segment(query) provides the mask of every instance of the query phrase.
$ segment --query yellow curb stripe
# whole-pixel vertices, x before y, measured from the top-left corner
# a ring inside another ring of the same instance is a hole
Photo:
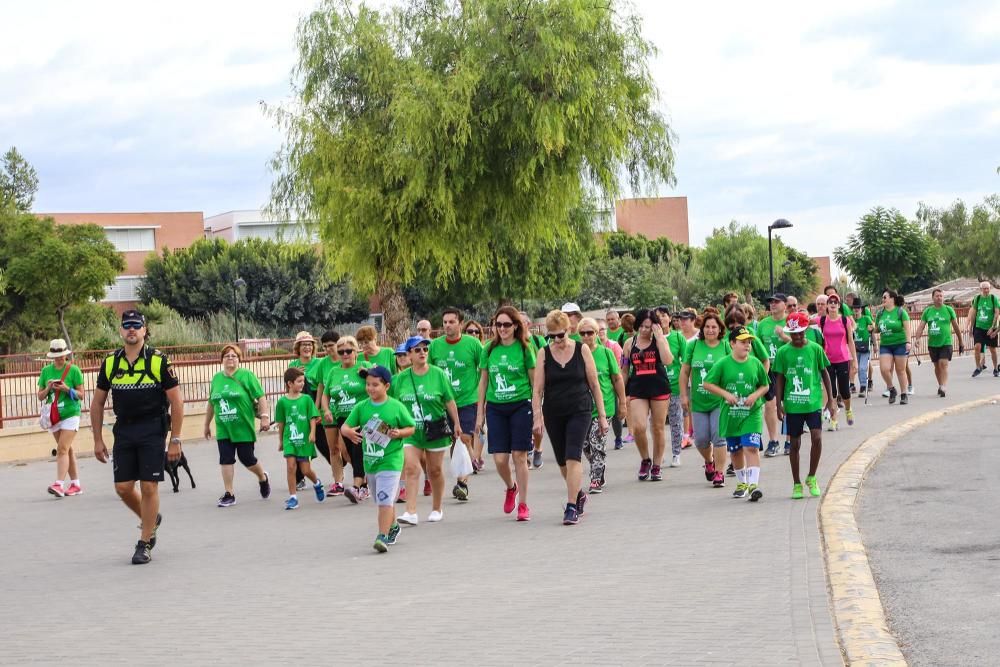
[[[820,506],[820,528],[832,610],[838,641],[847,664],[862,666],[874,665],[885,666],[907,664],[895,639],[889,631],[885,613],[873,577],[867,555],[855,517],[854,510],[864,477],[889,444],[914,430],[942,417],[987,405],[1000,400],[998,396],[972,401],[922,415],[896,425],[862,442],[839,467],[830,480]]]

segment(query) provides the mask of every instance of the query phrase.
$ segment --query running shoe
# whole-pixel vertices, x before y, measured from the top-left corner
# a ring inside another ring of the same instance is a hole
[[[326,495],[323,484],[319,479],[313,486],[317,502],[324,502]]]
[[[846,411],[847,426],[853,426],[854,424],[854,414],[852,409],[850,409]]]
[[[838,422],[834,419],[830,419],[827,427],[827,431],[834,432],[838,430]]]
[[[150,562],[151,558],[151,546],[149,543],[139,540],[136,545],[134,553],[131,560],[132,564],[146,564]]]
[[[884,398],[886,398],[890,397],[891,393],[888,389],[883,392],[882,392],[881,396]]]
[[[779,443],[775,439],[768,442],[766,450],[764,455],[769,458],[777,456],[778,454]]]
[[[265,499],[269,498],[271,492],[271,488],[269,480],[269,474],[266,472],[264,472],[265,477],[263,481],[259,481],[259,492],[262,498]]]
[[[399,489],[396,501],[398,503],[405,503],[406,499],[406,491],[405,487]]]
[[[704,465],[704,472],[706,481],[712,482],[717,472],[713,462],[709,462]]]
[[[783,452],[785,456],[789,456],[791,452],[791,443],[788,439],[784,443],[784,452]]]
[[[81,486],[72,482],[69,487],[65,491],[65,496],[72,496],[81,495],[83,491]]]
[[[532,462],[535,469],[539,469],[543,467],[544,463],[542,459],[542,452],[539,450],[534,450],[532,454]]]
[[[503,506],[503,513],[509,514],[514,511],[516,503],[517,494],[518,492],[516,482],[514,486],[506,490],[505,495],[505,500]]]
[[[909,395],[913,395],[915,392],[912,384],[909,384],[906,393]]]
[[[439,522],[443,520],[443,511],[434,510],[429,513],[427,520],[429,522]]]
[[[623,440],[620,438],[616,438],[614,444],[614,448],[615,450],[619,450],[623,449],[624,445]]]
[[[651,465],[649,477],[649,481],[662,481],[661,467],[658,465]]]
[[[857,391],[857,388],[854,382],[849,383],[849,392],[853,394],[853,393]]]
[[[453,488],[453,497],[460,501],[467,501],[469,496],[469,491],[468,486],[460,482],[458,482]]]
[[[236,504],[236,500],[235,496],[231,493],[227,491],[223,496],[218,499],[217,506],[220,507],[228,507],[232,506]]]
[[[598,494],[603,492],[603,484],[601,480],[591,480],[589,488],[589,493],[594,494]]]
[[[352,504],[358,504],[360,500],[360,491],[359,487],[353,486],[345,488],[344,495]],[[400,492],[402,495],[402,490]]]
[[[824,407],[822,415],[822,419],[824,422],[828,422],[831,418],[831,414],[829,410],[825,408]]]
[[[889,404],[894,404],[898,395],[897,390],[892,386],[889,390]]]
[[[866,392],[864,388],[862,388],[858,393],[858,398],[863,400],[866,396]]]
[[[747,483],[739,482],[731,497],[741,499],[747,497],[748,493],[748,487]]]
[[[580,490],[578,494],[575,507],[577,511],[578,515],[582,516],[585,512],[585,507],[587,500],[587,494]]]
[[[651,459],[643,459],[640,464],[638,475],[638,480],[643,481],[649,479],[652,463]]]
[[[873,378],[869,377],[867,384],[867,390],[868,392],[872,391],[873,387]]]
[[[905,393],[902,393],[900,397],[900,405],[904,405],[908,404],[908,400],[909,394]]]
[[[328,496],[339,496],[344,494],[344,488],[342,484],[337,482],[333,482],[329,487],[327,493]]]
[[[676,454],[672,456],[670,467],[680,467],[681,465],[681,458],[679,454]]]
[[[299,506],[299,502],[297,498],[291,495],[286,501],[285,506],[285,510],[296,510]]]
[[[423,496],[430,496],[432,493],[432,489],[430,481],[427,479],[425,479],[423,487]]]
[[[792,499],[801,499],[804,497],[803,490],[803,485],[800,483],[794,483],[793,486],[793,490],[791,496]]]
[[[530,521],[531,517],[530,511],[528,507],[525,503],[519,503],[517,510],[517,521]]]
[[[359,488],[358,495],[358,502],[367,500],[370,496],[370,492],[368,486],[363,486]]]
[[[375,539],[373,544],[373,548],[376,552],[383,553],[388,552],[388,538],[386,535],[379,533]]]
[[[391,545],[389,546],[395,545],[399,536],[401,531],[401,527],[398,522],[394,522],[390,528],[389,532],[387,534],[386,544]]]
[[[944,389],[940,387],[937,391],[937,395],[942,398],[946,397],[946,393]]]
[[[563,525],[574,525],[578,523],[579,519],[578,510],[577,512],[576,506],[571,503],[567,503],[564,513]]]
[[[993,372],[993,376],[996,377],[1000,377],[1000,365],[999,365],[994,368]]]
[[[760,489],[757,484],[750,484],[748,488],[749,494],[749,501],[753,502],[757,502],[763,497],[764,493]]]
[[[736,475],[734,468],[732,463],[729,463],[726,470],[726,475],[729,476],[735,477]]]
[[[805,482],[808,488],[811,495],[817,497],[821,495],[821,491],[819,486],[818,481],[815,476],[807,476]]]
[[[624,435],[623,442],[625,444],[634,444],[635,440],[633,435],[630,433],[625,436]]]
[[[712,480],[713,488],[721,488],[725,486],[725,478],[722,472],[716,471]]]
[[[58,498],[63,498],[66,494],[63,488],[62,483],[58,482],[51,484],[48,488],[48,493]]]
[[[301,491],[306,489],[306,482],[304,478],[300,480],[299,480],[296,485],[296,490]]]
[[[150,549],[155,548],[157,541],[157,533],[160,526],[162,522],[162,515],[158,513],[155,524],[150,537],[149,543]]]
[[[413,526],[417,526],[419,522],[418,514],[414,513],[405,512],[397,518],[398,523]]]
[[[692,447],[694,443],[690,435],[685,434],[682,439],[681,448],[686,449]]]

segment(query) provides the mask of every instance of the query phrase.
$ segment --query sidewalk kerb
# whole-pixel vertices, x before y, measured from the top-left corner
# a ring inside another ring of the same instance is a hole
[[[893,635],[889,632],[884,610],[872,573],[854,511],[864,477],[889,444],[918,428],[943,417],[1000,401],[1000,394],[926,413],[891,427],[863,441],[838,468],[830,480],[820,506],[820,529],[827,575],[831,607],[837,639],[847,665],[907,665],[906,661]]]

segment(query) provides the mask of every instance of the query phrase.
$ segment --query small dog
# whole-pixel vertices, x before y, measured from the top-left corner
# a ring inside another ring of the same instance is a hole
[[[167,459],[167,453],[164,454],[165,469],[171,480],[173,491],[175,493],[179,492],[180,476],[180,469],[183,468],[188,475],[190,480],[192,489],[196,488],[186,455],[182,452],[180,459],[176,462],[172,462]]]

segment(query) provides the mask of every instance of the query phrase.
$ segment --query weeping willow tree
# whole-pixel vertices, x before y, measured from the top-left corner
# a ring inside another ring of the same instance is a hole
[[[301,21],[297,32],[298,62],[292,74],[293,103],[268,109],[286,138],[271,164],[275,172],[270,208],[275,214],[305,220],[318,227],[329,269],[335,278],[349,277],[355,289],[374,293],[381,302],[390,339],[402,337],[409,317],[400,287],[413,281],[418,266],[432,266],[437,284],[444,287],[459,279],[485,286],[520,285],[539,257],[584,257],[575,220],[592,194],[611,202],[627,182],[633,192],[648,192],[674,179],[673,134],[658,107],[658,93],[648,67],[655,48],[641,33],[641,18],[618,0],[410,0],[384,11],[346,0],[327,0]]]

